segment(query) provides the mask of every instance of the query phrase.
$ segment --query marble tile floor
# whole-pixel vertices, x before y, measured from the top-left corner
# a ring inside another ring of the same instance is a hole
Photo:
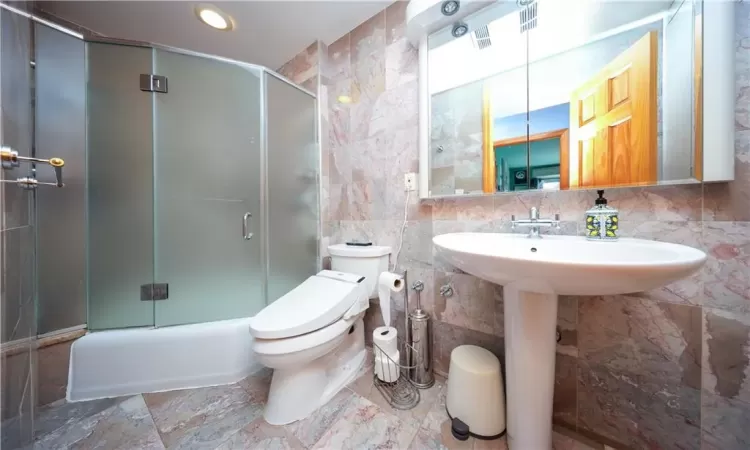
[[[445,379],[438,379],[432,388],[421,391],[421,403],[412,410],[404,411],[392,409],[372,383],[372,367],[363,367],[358,378],[310,417],[302,421],[281,427],[267,424],[262,417],[263,406],[266,401],[271,372],[265,370],[233,385],[139,395],[122,398],[75,403],[58,402],[42,409],[36,421],[37,441],[23,450],[104,449],[200,449],[213,450],[254,449],[508,449],[505,440],[485,441],[472,439],[463,442],[453,439],[445,411]],[[590,450],[594,448],[555,431],[553,450]]]

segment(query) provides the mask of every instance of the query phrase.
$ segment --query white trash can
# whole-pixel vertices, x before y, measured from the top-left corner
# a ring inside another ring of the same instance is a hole
[[[494,439],[502,437],[506,433],[505,399],[502,375],[500,362],[496,356],[486,349],[472,345],[461,345],[452,350],[447,385],[446,406],[447,412],[452,421],[452,433],[458,440],[465,440],[472,436],[482,439]]]

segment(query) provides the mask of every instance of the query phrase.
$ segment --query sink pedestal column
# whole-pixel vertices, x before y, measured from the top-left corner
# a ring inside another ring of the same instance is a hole
[[[505,285],[504,292],[505,357],[506,370],[507,428],[509,450],[548,450],[552,448],[552,424],[556,342],[556,331],[558,300],[556,294],[546,294],[523,291],[512,285]]]

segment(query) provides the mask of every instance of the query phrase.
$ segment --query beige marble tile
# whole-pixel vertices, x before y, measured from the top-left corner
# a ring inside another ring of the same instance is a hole
[[[130,449],[158,450],[164,448],[151,416],[142,396],[138,395],[129,398],[103,411],[79,421],[74,422],[62,427],[43,436],[36,442],[34,448],[40,450],[55,450],[72,448],[77,449],[123,450]]]
[[[742,449],[750,447],[750,376],[750,316],[727,311],[705,308],[704,313],[703,374],[703,386],[701,406],[702,447],[707,450]]]
[[[680,448],[697,448],[700,442],[701,308],[685,305],[663,303],[627,296],[610,297],[580,297],[579,302],[578,337],[579,343],[578,380],[578,430],[587,430],[628,446],[639,448],[651,445]]]
[[[437,373],[448,374],[451,353],[454,348],[460,345],[476,345],[487,349],[497,356],[502,363],[504,352],[504,341],[502,337],[452,325],[441,321],[435,321],[433,324],[433,331],[434,342],[433,346],[434,354],[433,360],[435,369]]]
[[[370,178],[365,180],[355,181],[351,184],[351,193],[350,213],[352,220],[383,220],[385,215],[386,203],[386,181],[381,178]]]
[[[328,46],[328,56],[325,76],[333,82],[350,78],[351,74],[351,41],[350,43],[351,34],[347,33],[336,41]]]
[[[240,430],[215,449],[218,450],[234,450],[257,449],[292,450],[300,450],[308,448],[287,430],[283,427],[274,426],[269,424],[261,418],[255,420]]]
[[[165,445],[169,449],[212,449],[254,420],[262,415],[263,404],[253,403],[249,394],[241,385],[231,385],[157,393],[145,394],[144,398]]]
[[[446,449],[442,442],[442,436],[438,433],[434,433],[421,429],[420,428],[414,439],[407,448],[415,450],[442,450]]]
[[[622,237],[630,237],[685,245],[705,251],[702,238],[703,226],[701,222],[685,221],[672,222],[668,221],[648,221],[634,222],[621,218],[620,231]],[[706,277],[703,269],[688,277],[663,287],[636,295],[649,298],[655,301],[699,305],[703,304],[704,277]]]
[[[447,380],[442,377],[444,388],[439,391],[437,397],[428,411],[420,425],[420,429],[425,431],[434,436],[440,435],[442,429],[443,423],[449,419],[446,409]]]
[[[457,205],[457,220],[462,221],[474,221],[491,220],[495,218],[494,205],[494,200],[492,196],[488,195],[489,196],[480,196],[457,200],[456,207]]]
[[[249,396],[250,403],[257,404],[266,404],[273,374],[273,370],[265,367],[264,368],[240,381],[238,384],[245,389]]]
[[[702,437],[701,450],[738,450],[750,448],[750,423],[748,419],[750,415],[750,403],[737,399],[724,397],[704,392],[702,400]]]
[[[328,402],[313,413],[307,418],[285,426],[284,428],[300,442],[305,448],[309,448],[319,441],[320,439],[342,415],[342,414],[354,399],[354,394],[350,389],[344,388]]]
[[[416,434],[418,427],[403,421],[397,417],[384,411],[375,404],[361,396],[355,394],[355,398],[342,414],[340,419],[328,430],[313,448],[320,449],[368,449],[391,448],[406,448]]]
[[[48,434],[63,428],[69,428],[122,402],[131,397],[120,397],[118,398],[113,398],[71,403],[62,400],[37,408],[35,420],[35,430],[37,438],[43,437]]]
[[[351,164],[353,181],[369,181],[374,178],[385,179],[385,174],[387,154],[386,149],[386,136],[382,135],[377,135],[372,137],[352,142],[348,149],[348,153]]]
[[[609,199],[609,204],[620,211],[620,220],[641,221],[655,220],[664,221],[699,221],[702,217],[702,194],[703,186],[699,184],[686,185],[654,186],[649,187],[613,189],[607,190],[605,196]]]
[[[317,75],[319,67],[319,45],[317,41],[311,44],[303,51],[297,55],[291,60],[278,69],[278,72],[295,83],[300,84],[309,79]]]
[[[400,129],[416,129],[418,122],[418,110],[419,106],[418,93],[418,83],[415,79],[387,90],[378,95],[370,106],[364,105],[364,115],[357,115],[357,108],[353,108],[352,123],[367,127],[367,132],[369,137],[381,134],[389,134]]]
[[[502,336],[503,332],[502,320],[496,320],[496,314],[502,316],[503,307],[502,298],[502,288],[498,286],[470,275],[447,272],[437,272],[435,276],[434,291],[439,292],[441,286],[450,285],[454,291],[452,297],[435,296],[435,303],[434,307],[435,319],[456,326],[490,334]]]
[[[705,222],[703,230],[703,244],[709,257],[704,270],[704,305],[713,308],[723,309],[739,313],[750,313],[750,222]]]
[[[401,410],[391,407],[387,400],[374,384],[372,367],[358,381],[350,386],[353,391],[377,405],[384,411],[396,416],[404,422],[413,425],[415,428],[420,426],[428,413],[439,398],[440,394],[444,388],[444,378],[437,376],[434,384],[430,389],[419,389],[420,400],[416,407],[408,410]]]

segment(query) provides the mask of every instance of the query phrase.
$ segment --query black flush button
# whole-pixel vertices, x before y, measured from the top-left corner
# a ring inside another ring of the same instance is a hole
[[[535,247],[533,247],[530,249],[532,253],[536,253],[537,252],[537,248]]]

